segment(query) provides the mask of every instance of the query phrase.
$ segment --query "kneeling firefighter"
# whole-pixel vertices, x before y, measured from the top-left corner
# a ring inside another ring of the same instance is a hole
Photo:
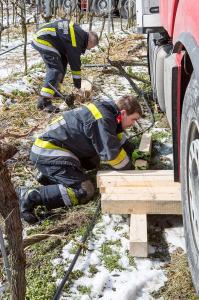
[[[40,172],[41,176],[39,182],[45,185],[29,190],[25,188],[21,188],[20,203],[21,215],[28,223],[34,223],[38,220],[34,212],[35,208],[40,205],[46,206],[49,209],[86,203],[91,199],[94,194],[94,187],[85,170],[90,170],[99,167],[100,161],[107,164],[116,170],[124,170],[132,168],[130,156],[134,148],[132,144],[125,137],[124,130],[132,125],[139,119],[142,114],[141,107],[135,98],[131,96],[124,96],[117,101],[108,100],[96,101],[63,113],[64,114],[48,126],[45,132],[36,139],[31,149],[30,158]]]

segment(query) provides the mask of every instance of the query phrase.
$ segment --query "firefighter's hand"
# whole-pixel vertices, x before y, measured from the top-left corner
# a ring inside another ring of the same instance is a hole
[[[76,87],[73,91],[73,93],[75,96],[75,100],[78,102],[83,103],[85,100],[85,93],[82,89],[78,89]]]

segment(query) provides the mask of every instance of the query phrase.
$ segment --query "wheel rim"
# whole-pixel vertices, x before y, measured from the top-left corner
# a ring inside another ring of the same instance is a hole
[[[71,0],[65,0],[64,3],[65,9],[69,10],[72,9],[73,9],[73,4]]]
[[[96,7],[99,12],[103,12],[108,11],[108,1],[106,0],[100,0],[97,2],[97,6]]]
[[[195,244],[198,250],[199,250],[199,199],[198,195],[199,189],[199,133],[198,129],[197,124],[194,124],[191,129],[191,135],[189,153],[188,175],[188,189],[190,217],[191,224],[192,228],[192,232]]]

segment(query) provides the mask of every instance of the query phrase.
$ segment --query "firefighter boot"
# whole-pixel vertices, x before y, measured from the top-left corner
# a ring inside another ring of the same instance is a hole
[[[65,188],[61,185],[55,184],[54,185],[42,186],[35,189],[29,190],[25,188],[21,188],[19,197],[20,201],[20,207],[21,215],[24,220],[30,224],[35,224],[38,220],[34,212],[35,208],[40,205],[44,206],[49,210],[70,205],[69,201],[67,202],[63,200],[63,193],[62,191],[67,188]]]
[[[21,216],[24,220],[30,224],[33,224],[37,222],[38,220],[34,212],[34,208],[42,204],[41,198],[39,190],[35,189],[29,190],[27,188],[23,187],[18,191],[20,204],[20,208]]]
[[[52,112],[56,113],[60,112],[60,109],[52,104],[52,103],[51,99],[44,97],[40,96],[42,97],[39,97],[37,104],[37,109],[42,110],[44,110],[48,112],[49,113],[54,113]]]

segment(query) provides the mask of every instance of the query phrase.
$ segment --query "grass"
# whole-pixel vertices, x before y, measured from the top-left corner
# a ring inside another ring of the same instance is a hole
[[[158,291],[153,293],[154,300],[155,299],[159,299],[161,296],[161,299],[168,300],[178,300],[176,299],[183,300],[199,300],[199,296],[196,295],[192,282],[191,277],[189,270],[188,265],[186,254],[180,249],[178,249],[172,254],[171,258],[171,262],[167,265],[165,269],[166,273],[168,279],[165,285]]]

